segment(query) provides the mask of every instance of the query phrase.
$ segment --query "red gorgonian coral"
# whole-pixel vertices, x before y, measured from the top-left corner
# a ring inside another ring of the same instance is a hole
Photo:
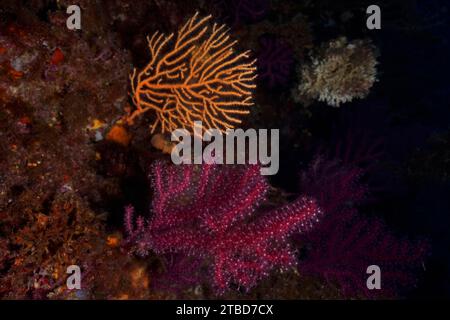
[[[260,79],[270,88],[278,86],[282,86],[287,84],[294,64],[294,53],[290,46],[281,40],[269,35],[264,35],[259,39],[260,47],[257,64],[258,64],[258,69],[260,73]]]
[[[214,11],[218,11],[219,15],[229,24],[234,28],[239,28],[245,26],[246,23],[253,23],[259,21],[265,17],[270,10],[270,1],[266,0],[214,0],[210,2]]]
[[[160,254],[171,252],[181,253],[204,258],[211,263],[213,283],[218,292],[224,292],[231,284],[248,289],[256,284],[259,279],[267,275],[274,268],[286,269],[296,264],[296,258],[287,238],[292,232],[307,229],[317,220],[320,211],[315,202],[309,198],[301,197],[291,203],[277,209],[264,212],[256,211],[265,198],[269,186],[265,178],[260,175],[259,166],[248,166],[192,165],[176,166],[158,162],[152,168],[153,189],[154,187],[153,214],[147,225],[140,217],[134,228],[132,210],[126,209],[125,226],[131,241],[137,245],[142,253],[152,250]]]
[[[340,164],[339,162],[318,157],[313,162],[309,169],[304,172],[301,177],[301,185],[305,194],[315,197],[324,212],[324,217],[316,228],[310,232],[299,236],[299,242],[306,245],[306,257],[299,262],[299,273],[318,276],[330,283],[339,285],[344,296],[349,298],[362,297],[372,298],[377,297],[394,297],[415,284],[417,271],[421,268],[426,257],[429,246],[426,241],[412,241],[398,237],[389,229],[381,219],[364,216],[358,209],[358,205],[365,201],[368,193],[368,188],[360,179],[364,171],[354,166]],[[366,285],[367,274],[366,270],[369,265],[378,265],[382,271],[382,290],[369,290]]]

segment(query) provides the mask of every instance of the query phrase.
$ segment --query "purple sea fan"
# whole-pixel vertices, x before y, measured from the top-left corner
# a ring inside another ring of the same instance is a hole
[[[267,180],[260,175],[260,166],[188,165],[176,166],[156,161],[151,172],[154,191],[153,214],[144,230],[131,230],[131,236],[140,247],[160,254],[179,253],[203,258],[210,263],[212,271],[212,282],[218,292],[224,292],[231,284],[248,289],[255,285],[259,279],[267,275],[274,268],[285,269],[295,265],[296,261],[294,253],[287,240],[287,236],[293,232],[309,228],[320,212],[315,202],[309,198],[301,197],[292,203],[268,212],[256,211],[265,198],[268,188]]]
[[[309,234],[306,241],[311,245],[306,258],[299,264],[299,271],[304,274],[319,275],[329,282],[339,285],[343,294],[348,297],[365,297],[370,298],[381,297],[388,298],[395,297],[414,285],[416,281],[415,273],[421,268],[428,249],[427,243],[423,241],[415,242],[395,237],[381,220],[362,217],[356,210],[349,209],[335,216],[327,217],[316,231]],[[369,290],[366,285],[366,279],[370,276],[365,272],[370,265],[376,265],[380,267],[381,273],[381,290]]]
[[[359,180],[363,171],[352,166],[342,165],[335,161],[325,160],[319,157],[314,160],[310,168],[302,174],[301,183],[307,194],[316,198],[324,213],[324,217],[319,224],[311,232],[300,235],[299,239],[306,249],[305,257],[300,261],[299,268],[300,273],[318,276],[323,278],[328,282],[339,285],[344,296],[349,297],[367,298],[382,297],[395,297],[415,284],[417,271],[421,267],[428,250],[428,244],[424,241],[411,241],[396,237],[385,225],[382,221],[376,218],[368,218],[358,212],[358,205],[364,202],[368,191],[366,186]],[[366,285],[366,281],[369,276],[366,272],[369,265],[376,265],[381,268],[382,290],[369,290]]]
[[[234,28],[240,27],[246,23],[253,23],[258,21],[264,18],[270,9],[270,0],[212,0],[212,6],[215,7],[215,11],[219,11],[218,14],[220,16],[229,24]]]
[[[359,181],[363,171],[355,166],[341,165],[339,161],[333,160],[327,160],[320,156],[316,156],[307,170],[301,174],[301,186],[304,193],[315,198],[324,212],[328,215],[332,215],[337,216],[343,211],[362,203],[365,199],[368,192],[367,187]]]
[[[260,38],[260,48],[257,62],[259,74],[259,78],[268,86],[272,88],[276,86],[281,86],[287,83],[293,67],[294,62],[293,51],[289,45],[274,37],[266,35]]]

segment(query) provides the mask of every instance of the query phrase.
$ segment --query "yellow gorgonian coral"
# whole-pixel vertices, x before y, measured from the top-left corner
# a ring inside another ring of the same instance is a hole
[[[376,70],[377,60],[374,48],[369,41],[357,40],[350,42],[344,37],[340,37],[322,46],[317,55],[313,56],[311,64],[305,65],[300,69],[301,83],[299,87],[300,94],[309,98],[324,101],[331,106],[338,107],[340,104],[352,101],[353,99],[366,97],[370,90],[376,80]]]
[[[255,86],[256,73],[255,60],[250,60],[250,52],[238,53],[233,49],[238,41],[232,41],[224,25],[209,25],[210,16],[200,19],[197,13],[178,31],[177,35],[171,34],[167,36],[158,32],[147,38],[150,51],[150,63],[140,72],[134,71],[130,77],[133,101],[136,109],[132,111],[128,117],[128,121],[132,123],[135,118],[149,111],[153,111],[156,115],[156,119],[151,126],[152,134],[159,126],[162,133],[179,128],[193,129],[194,121],[203,121],[203,128],[216,128],[223,131],[240,123],[242,116],[249,113],[249,108],[253,103],[253,90]]]

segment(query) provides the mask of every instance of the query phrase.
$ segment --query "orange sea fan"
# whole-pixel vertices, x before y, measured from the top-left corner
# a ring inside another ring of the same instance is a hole
[[[249,113],[249,107],[253,105],[253,90],[255,86],[256,73],[255,60],[250,60],[250,52],[237,53],[233,48],[237,42],[231,40],[225,25],[209,25],[210,16],[200,19],[197,12],[178,32],[175,38],[173,33],[167,36],[158,32],[154,33],[152,37],[147,37],[151,58],[147,66],[138,73],[135,68],[130,78],[132,93],[132,99],[136,108],[127,118],[128,122],[132,123],[135,118],[152,109],[156,114],[156,119],[151,126],[152,134],[159,125],[162,133],[180,128],[192,129],[195,121],[202,121],[204,129],[215,128],[223,131],[241,123],[241,116]]]

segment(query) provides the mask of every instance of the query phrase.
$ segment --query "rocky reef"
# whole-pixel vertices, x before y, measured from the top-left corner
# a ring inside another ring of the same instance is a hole
[[[344,6],[328,0],[312,1],[179,1],[171,0],[131,1],[119,0],[77,1],[82,13],[81,30],[69,30],[66,25],[68,1],[39,0],[22,3],[6,0],[0,9],[0,299],[385,299],[450,295],[450,288],[439,280],[449,276],[448,236],[440,229],[448,222],[448,145],[448,91],[438,70],[448,55],[448,36],[441,25],[429,25],[431,13],[417,5],[381,0],[386,9],[385,28],[374,33],[365,27],[366,1],[349,1]],[[280,129],[280,173],[269,178],[261,176],[257,165],[225,165],[195,164],[175,166],[171,161],[170,131],[183,128],[192,131],[194,120],[202,120],[207,128]],[[368,290],[366,268],[377,264],[383,271],[383,291]],[[83,276],[82,290],[67,288],[68,266],[80,266]],[[434,45],[434,58],[424,59],[422,47]],[[434,69],[428,85],[418,85],[418,79],[424,78]],[[390,47],[401,40],[400,52]]]

